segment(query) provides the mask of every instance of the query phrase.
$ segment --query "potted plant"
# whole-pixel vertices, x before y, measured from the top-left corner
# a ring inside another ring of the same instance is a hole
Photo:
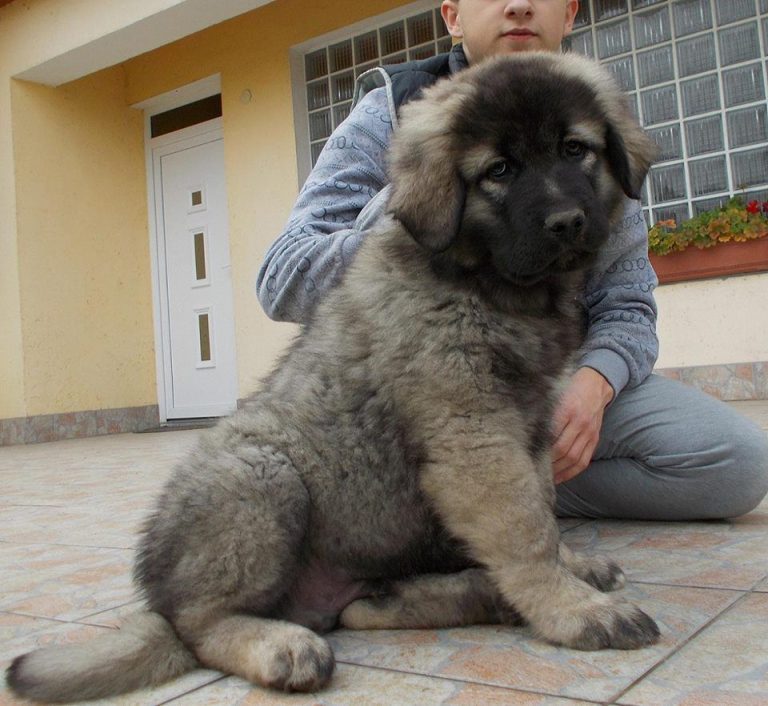
[[[746,203],[739,197],[734,197],[723,207],[702,213],[693,218],[678,224],[673,220],[659,221],[649,229],[649,257],[661,283],[665,283],[742,273],[768,270],[768,202],[750,201]]]

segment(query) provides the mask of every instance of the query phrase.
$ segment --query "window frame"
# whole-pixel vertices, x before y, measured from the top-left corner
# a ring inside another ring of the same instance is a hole
[[[643,187],[643,210],[649,224],[667,216],[659,211],[682,207],[688,217],[696,216],[696,205],[711,207],[739,193],[750,199],[768,200],[768,181],[741,189],[735,182],[733,157],[742,153],[768,151],[768,140],[732,147],[729,131],[731,116],[738,112],[765,107],[768,116],[768,0],[755,0],[755,14],[750,17],[719,23],[718,0],[707,0],[713,26],[677,36],[675,28],[674,0],[625,0],[626,11],[599,19],[596,14],[600,0],[581,0],[580,19],[587,15],[587,22],[578,23],[565,45],[588,35],[592,49],[591,57],[597,56],[599,30],[624,21],[628,22],[629,49],[598,60],[601,64],[624,60],[631,62],[635,88],[626,92],[645,131],[677,132],[681,156],[657,160]],[[300,189],[311,170],[312,159],[305,65],[305,56],[313,52],[398,21],[439,8],[440,0],[419,0],[314,38],[291,48],[290,53],[298,184]],[[723,66],[718,30],[736,28],[750,24],[756,24],[760,56]],[[758,65],[762,72],[764,98],[727,106],[725,76],[729,71]],[[715,54],[715,67],[681,77],[678,45],[683,41],[712,36]],[[710,76],[716,77],[720,108],[685,116],[683,104],[683,83]],[[677,108],[677,117],[645,125],[642,93],[665,88],[674,92]],[[642,86],[640,76],[641,55],[670,46],[673,74],[671,79]],[[688,126],[708,118],[718,118],[722,136],[722,145],[716,149],[690,154]],[[669,38],[660,43],[637,45],[636,17],[644,18],[663,8],[669,13]],[[720,158],[725,160],[725,189],[701,194],[695,194],[692,171]],[[653,192],[653,180],[666,171],[682,169],[684,193],[670,200],[655,200]],[[435,44],[443,38],[435,37]]]
[[[440,0],[417,0],[417,1],[365,19],[291,47],[290,52],[290,69],[293,103],[298,186],[302,187],[312,168],[312,162],[308,102],[306,89],[307,85],[305,65],[305,56],[324,47],[328,47],[399,21],[404,21],[413,16],[439,8],[441,4]]]

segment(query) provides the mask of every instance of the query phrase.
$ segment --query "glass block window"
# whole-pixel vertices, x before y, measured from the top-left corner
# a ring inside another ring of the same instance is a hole
[[[680,0],[673,3],[674,30],[677,37],[682,37],[709,29],[713,27],[713,17],[711,11],[710,0]]]
[[[689,156],[698,156],[703,154],[722,151],[725,145],[722,121],[719,114],[685,122],[686,140]]]
[[[598,26],[596,32],[597,36],[598,58],[603,59],[621,54],[630,51],[631,47],[630,24],[628,18],[619,22],[615,22],[604,26]]]
[[[671,39],[671,23],[669,17],[669,8],[666,6],[661,6],[654,10],[637,15],[635,19],[636,48],[642,48],[654,46]]]
[[[677,124],[673,124],[665,127],[650,129],[647,130],[648,134],[654,139],[659,149],[656,161],[658,162],[681,159],[683,155],[681,131]]]
[[[735,193],[757,199],[768,191],[768,0],[582,0],[573,35],[566,40],[564,49],[593,57],[608,67],[630,99],[630,107],[660,150],[644,190],[643,203],[649,222],[672,217],[683,219],[722,204]]]
[[[450,50],[451,38],[446,30],[439,9],[440,1],[424,3],[421,10],[404,16],[398,20],[370,28],[304,54],[304,80],[306,94],[307,132],[311,164],[314,165],[330,133],[349,115],[356,77],[367,70],[384,63],[390,64],[429,57]]]
[[[727,116],[727,127],[731,145],[735,147],[740,147],[768,142],[768,107],[764,104],[729,112]]]
[[[733,194],[742,193],[748,198],[768,198],[768,0],[581,0],[573,34],[564,42],[564,49],[593,57],[605,65],[627,93],[631,110],[659,147],[659,155],[644,189],[643,203],[649,223],[661,218],[686,218],[725,202]],[[449,50],[452,43],[439,13],[440,0],[423,0],[405,8],[401,17],[393,21],[393,14],[345,37],[337,34],[324,47],[317,44],[303,55],[303,89],[306,97],[305,148],[313,165],[333,129],[348,115],[357,75],[374,66],[428,57]]]
[[[676,48],[677,52],[678,67],[680,78],[717,69],[717,59],[714,36],[710,34],[704,34],[677,42]]]
[[[716,0],[715,4],[718,24],[723,25],[747,18],[755,17],[756,13],[756,5],[754,0]]]
[[[644,87],[652,85],[656,85],[670,81],[674,79],[673,55],[671,46],[663,46],[663,47],[640,53],[637,56],[640,81],[640,85]]]

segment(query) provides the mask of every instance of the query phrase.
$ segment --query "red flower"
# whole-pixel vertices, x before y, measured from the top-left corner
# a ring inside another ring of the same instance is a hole
[[[764,214],[768,214],[768,201],[766,201],[762,203],[762,210]]]
[[[752,214],[756,214],[760,212],[760,205],[757,200],[753,200],[748,203],[746,207],[747,212]]]

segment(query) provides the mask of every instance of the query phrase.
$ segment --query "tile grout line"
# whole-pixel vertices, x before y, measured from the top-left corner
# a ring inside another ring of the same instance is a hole
[[[123,546],[109,546],[99,545],[73,544],[61,542],[21,542],[13,540],[4,539],[0,539],[0,543],[18,546],[31,547],[41,546],[50,547],[63,547],[89,549],[102,549],[126,551],[131,551],[135,552],[137,549],[136,545],[131,547]]]
[[[91,625],[94,623],[86,623],[87,620],[95,618],[100,615],[126,607],[137,603],[144,605],[141,598],[138,596],[133,600],[128,601],[115,606],[94,612],[77,619],[77,621],[87,625]]]
[[[570,527],[564,528],[560,530],[561,535],[567,533],[576,529],[582,527],[587,524],[595,522],[596,520],[585,518],[580,522]],[[560,519],[580,519],[578,518],[557,518]]]
[[[336,664],[342,664],[358,669],[371,670],[409,676],[414,676],[459,684],[484,686],[508,692],[553,697],[566,701],[573,698],[559,694],[518,687],[513,687],[481,681],[476,681],[427,673],[358,663],[345,660],[337,660]],[[158,703],[153,706],[164,706],[192,693],[199,691],[213,684],[233,676],[248,684],[247,680],[233,675],[223,675],[207,683]],[[579,698],[580,701],[597,706],[602,706],[609,703],[608,701],[585,698]],[[271,693],[269,689],[252,683],[250,688],[263,690]]]
[[[71,619],[69,620],[61,618],[37,615],[4,609],[0,609],[0,615],[11,615],[36,620],[48,621],[64,625],[77,626],[92,627],[108,629],[117,629],[103,624],[87,623],[81,622],[82,619]]]
[[[759,593],[768,592],[768,588],[764,591],[758,591],[757,588],[761,583],[765,582],[768,577],[768,573],[757,580],[752,586],[749,590],[750,593]]]
[[[646,586],[660,586],[670,588],[688,588],[712,591],[727,591],[737,593],[751,592],[755,585],[759,584],[766,577],[762,577],[751,588],[739,588],[720,586],[704,586],[696,584],[680,583],[635,579],[627,579],[626,586],[634,584]]]
[[[20,508],[54,508],[69,509],[70,506],[63,504],[54,504],[32,503],[7,503],[0,504],[0,511],[11,509]]]
[[[141,603],[141,599],[138,597],[132,600],[100,610],[99,611],[75,618],[67,619],[56,617],[46,616],[6,609],[0,609],[0,614],[13,615],[26,618],[49,621],[65,624],[115,629],[110,626],[93,622],[85,622],[100,615],[126,607],[137,603]]]
[[[343,664],[354,667],[411,676],[418,676],[448,682],[471,685],[485,686],[511,692],[517,692],[540,696],[547,696],[565,700],[570,699],[576,701],[575,697],[566,696],[545,691],[537,691],[531,688],[508,686],[486,681],[434,674],[413,670],[409,670],[358,663],[347,660],[337,660],[337,664]],[[605,704],[609,701],[579,697],[580,700],[590,704]]]
[[[210,681],[188,690],[162,701],[157,702],[152,706],[163,706],[202,690],[220,681],[222,681],[233,675],[221,674],[221,676],[214,678]],[[253,685],[257,688],[261,688],[255,685]]]
[[[612,697],[611,703],[617,702],[672,658],[678,654],[689,644],[718,620],[732,610],[739,604],[745,600],[752,593],[749,591],[738,591],[741,595],[736,598],[722,610],[701,626],[686,639],[669,652],[666,656],[647,670],[625,688]],[[622,706],[630,706],[628,703]]]

